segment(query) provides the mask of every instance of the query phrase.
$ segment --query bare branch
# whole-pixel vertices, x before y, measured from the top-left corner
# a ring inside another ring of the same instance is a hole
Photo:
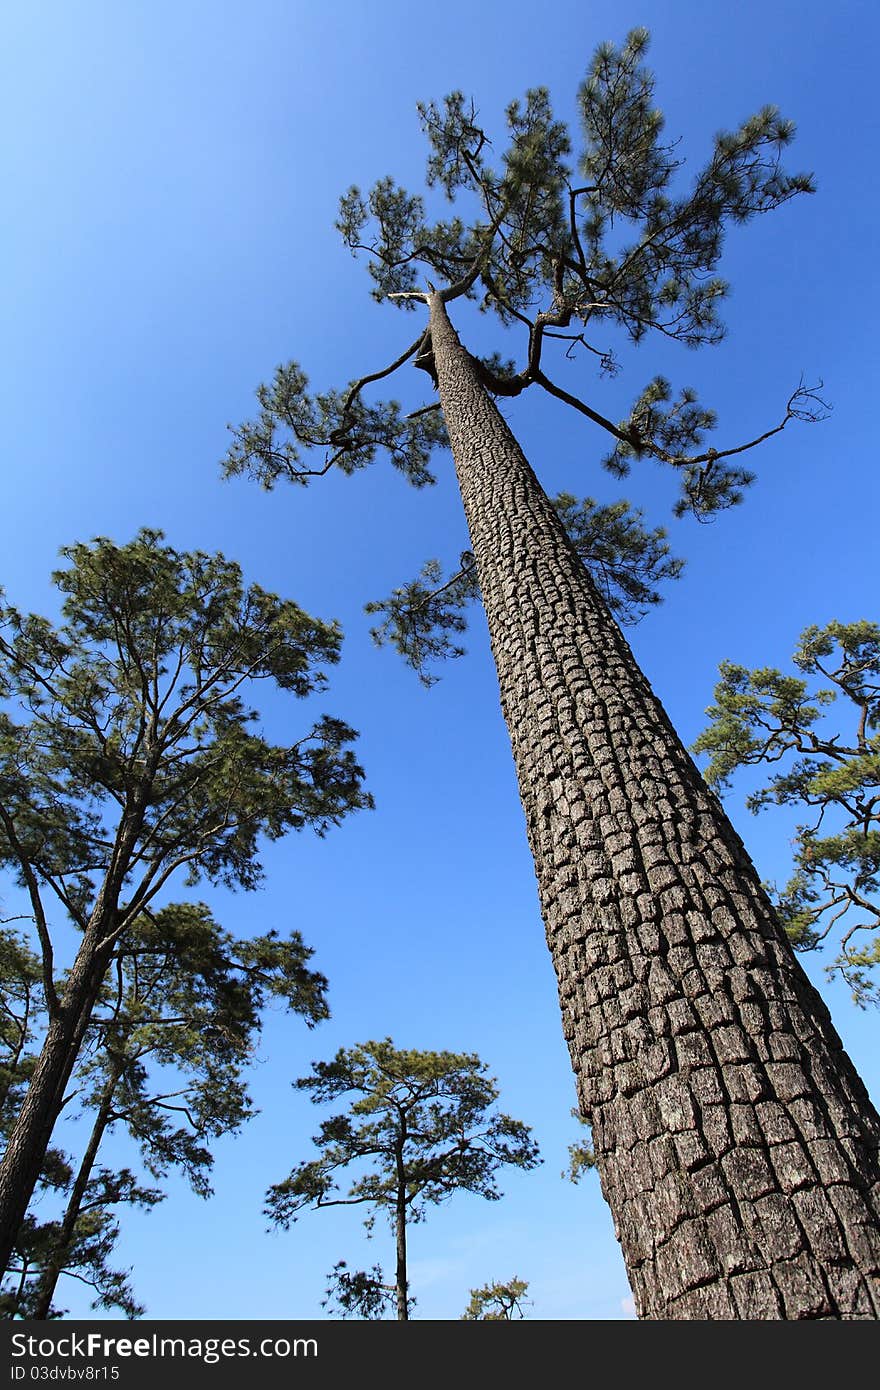
[[[636,441],[612,422],[594,410],[585,403],[551,381],[541,369],[533,374],[533,380],[551,394],[576,409],[622,442],[635,447]]]

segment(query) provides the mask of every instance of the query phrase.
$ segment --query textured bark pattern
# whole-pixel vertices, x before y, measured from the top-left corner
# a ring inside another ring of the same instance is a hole
[[[741,842],[695,767],[573,550],[528,463],[477,377],[437,295],[431,295],[431,332],[440,393],[466,511],[511,740],[581,1108],[591,1125],[599,1170],[641,1318],[872,1318],[880,1315],[880,1118],[777,921]]]

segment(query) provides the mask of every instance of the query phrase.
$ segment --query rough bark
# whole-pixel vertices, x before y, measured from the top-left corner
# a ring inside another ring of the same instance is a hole
[[[439,294],[429,297],[433,355],[498,672],[502,708],[510,735],[581,1110],[591,1125],[602,1188],[611,1209],[640,1317],[659,1319],[875,1318],[880,1314],[880,1120],[829,1018],[788,943],[741,842],[680,741],[564,532],[540,485],[455,334]]]

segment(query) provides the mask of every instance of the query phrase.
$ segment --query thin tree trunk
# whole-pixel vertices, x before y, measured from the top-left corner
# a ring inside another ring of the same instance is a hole
[[[26,1288],[27,1278],[30,1268],[26,1258],[23,1253],[19,1283],[15,1295],[15,1302],[14,1306],[16,1310],[20,1310]],[[11,1312],[10,1317],[15,1316]]]
[[[403,1142],[401,1139],[397,1154],[397,1185],[395,1223],[396,1237],[396,1288],[397,1320],[409,1320],[406,1231],[406,1179],[403,1162]]]
[[[871,1318],[880,1315],[880,1118],[773,912],[744,848],[680,741],[561,527],[554,510],[456,336],[439,295],[429,298],[434,363],[470,532],[513,752],[582,1113],[591,1125],[599,1171],[641,1318]]]
[[[94,1125],[68,1200],[55,1248],[39,1279],[32,1316],[36,1319],[48,1319],[56,1287],[71,1247],[76,1226],[100,1146],[112,1114],[113,1100],[122,1071],[121,1065],[113,1069],[102,1094]]]

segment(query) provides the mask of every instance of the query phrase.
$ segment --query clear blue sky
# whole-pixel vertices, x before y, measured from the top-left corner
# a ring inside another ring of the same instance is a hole
[[[206,894],[230,930],[300,927],[330,980],[333,1020],[311,1034],[294,1020],[271,1019],[252,1080],[261,1113],[241,1137],[218,1145],[214,1200],[203,1204],[178,1183],[152,1215],[126,1214],[118,1252],[152,1318],[319,1317],[324,1274],[340,1257],[361,1268],[392,1256],[383,1231],[366,1245],[356,1210],[305,1214],[290,1234],[266,1234],[260,1212],[264,1190],[308,1154],[318,1114],[288,1083],[339,1046],[390,1033],[400,1046],[478,1051],[499,1080],[505,1109],[532,1124],[546,1158],[542,1170],[505,1179],[502,1203],[457,1197],[411,1235],[411,1274],[420,1317],[457,1318],[473,1285],[517,1273],[531,1282],[535,1318],[624,1318],[628,1286],[598,1182],[562,1183],[574,1092],[483,620],[475,617],[467,655],[428,693],[391,653],[373,649],[361,605],[413,576],[427,557],[454,558],[467,542],[448,458],[439,459],[439,487],[417,494],[388,466],[267,496],[245,481],[219,482],[227,425],[253,413],[253,390],[281,361],[297,357],[320,389],[384,364],[414,335],[414,321],[369,300],[366,270],[351,259],[332,228],[339,192],[387,173],[418,187],[425,159],[414,104],[462,88],[491,127],[528,85],[549,85],[559,115],[566,117],[594,46],[641,23],[650,28],[659,102],[692,167],[707,154],[711,135],[771,101],[799,125],[790,164],[815,171],[819,191],[730,236],[723,270],[734,286],[726,344],[703,353],[632,351],[616,383],[589,382],[597,408],[615,419],[657,370],[696,387],[719,412],[721,446],[776,424],[800,375],[823,379],[835,412],[823,425],[792,427],[752,458],[760,477],[743,508],[708,527],[679,523],[673,541],[689,566],[663,606],[631,635],[637,655],[686,743],[700,731],[720,660],[780,664],[807,623],[880,617],[876,578],[876,55],[880,34],[873,4],[743,0],[726,8],[685,0],[604,3],[447,0],[432,9],[396,0],[250,0],[247,5],[204,0],[20,1],[4,7],[0,85],[4,211],[1,221],[4,505],[0,517],[0,581],[18,606],[53,611],[49,577],[61,545],[103,533],[124,542],[143,524],[161,527],[178,548],[224,549],[252,578],[343,624],[347,641],[325,705],[361,730],[359,749],[377,805],[325,839],[292,838],[266,853],[267,885],[256,895]],[[588,424],[530,393],[505,408],[548,489],[617,496],[596,464],[607,445]],[[876,1021],[831,991],[835,1021],[876,1100],[880,1099]],[[751,820],[735,800],[730,809],[765,877],[786,877],[788,846],[779,822]],[[668,519],[669,488],[648,464],[626,489],[656,523]],[[298,710],[279,704],[268,711],[273,734],[296,737]],[[418,404],[426,382],[411,370],[394,390]],[[73,1287],[64,1296],[74,1315],[88,1315],[88,1298]],[[61,1139],[74,1149],[84,1136],[72,1127]]]

